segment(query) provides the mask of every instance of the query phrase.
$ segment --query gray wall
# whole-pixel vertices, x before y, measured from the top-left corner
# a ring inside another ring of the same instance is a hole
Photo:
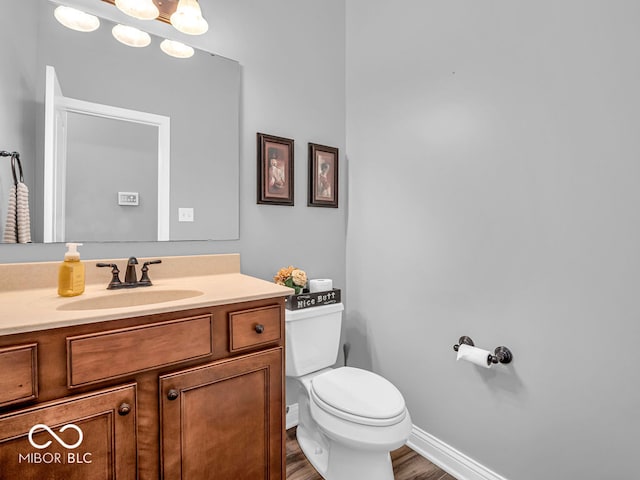
[[[331,0],[320,3],[312,0],[275,0],[267,3],[257,0],[244,1],[222,0],[203,4],[203,11],[210,21],[210,31],[203,37],[189,38],[194,45],[239,61],[242,71],[241,101],[240,188],[240,241],[230,241],[111,243],[93,243],[84,245],[81,249],[83,259],[114,257],[183,255],[240,252],[243,272],[270,280],[280,267],[293,264],[306,270],[311,278],[333,278],[337,287],[345,287],[346,165],[344,160],[345,132],[344,0]],[[295,139],[295,207],[256,205],[256,135],[257,131]],[[324,144],[340,148],[340,206],[336,209],[306,207],[307,142]],[[61,260],[66,249],[60,244],[0,245],[0,262]],[[21,133],[14,133],[7,124],[0,132],[0,138],[16,137],[16,143],[23,140]],[[0,62],[16,57],[16,50],[3,46],[0,50]],[[3,119],[19,113],[16,106],[3,114]],[[28,2],[18,2],[11,8],[18,10]],[[104,2],[75,1],[95,6]]]
[[[637,478],[640,390],[634,342],[640,332],[638,291],[640,264],[640,161],[640,105],[638,49],[640,42],[640,3],[628,1],[577,0],[528,2],[456,0],[444,2],[348,0],[347,5],[347,129],[350,181],[347,283],[349,298],[347,317],[353,361],[382,373],[404,392],[415,425],[511,480]],[[488,370],[456,362],[452,346],[461,335],[470,335],[482,349],[506,344],[516,355],[513,364]]]

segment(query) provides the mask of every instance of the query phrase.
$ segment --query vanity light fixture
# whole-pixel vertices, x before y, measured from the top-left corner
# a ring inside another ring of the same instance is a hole
[[[128,46],[135,47],[147,47],[151,42],[151,38],[149,34],[134,27],[118,24],[113,27],[112,32],[113,36],[120,42]]]
[[[170,20],[171,24],[180,32],[191,35],[199,35],[205,33],[208,29],[208,23],[202,16],[201,9],[197,0],[179,0],[179,1],[176,11],[171,15]]]
[[[161,42],[160,47],[163,52],[173,57],[178,58],[191,58],[194,54],[194,49],[190,46],[184,44],[179,42],[166,39]]]
[[[152,0],[115,0],[116,7],[124,13],[135,18],[143,20],[151,20],[157,18],[159,15],[159,10]]]
[[[67,6],[59,5],[54,11],[54,15],[58,22],[59,22],[66,27],[76,31],[85,32],[92,32],[99,28],[100,24],[99,18],[93,15],[88,14],[82,11]]]

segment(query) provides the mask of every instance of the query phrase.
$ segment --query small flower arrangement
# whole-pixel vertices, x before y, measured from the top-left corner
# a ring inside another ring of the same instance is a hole
[[[307,276],[304,271],[293,266],[281,268],[274,277],[274,282],[277,284],[289,287],[295,289],[295,294],[299,294],[307,283]]]

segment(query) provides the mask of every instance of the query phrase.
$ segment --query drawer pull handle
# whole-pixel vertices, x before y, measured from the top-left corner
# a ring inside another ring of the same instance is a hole
[[[119,407],[118,409],[118,413],[120,416],[124,416],[128,415],[131,411],[131,407],[130,404],[126,403],[122,403]]]
[[[260,324],[257,324],[255,327],[255,329],[256,333],[261,334],[263,333],[265,328],[264,325]]]
[[[171,389],[170,391],[169,389],[167,396],[168,400],[172,401],[176,400],[179,396],[179,391],[175,389]]]

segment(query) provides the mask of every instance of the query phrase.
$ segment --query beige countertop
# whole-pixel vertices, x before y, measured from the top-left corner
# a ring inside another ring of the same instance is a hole
[[[47,262],[23,264],[0,264],[0,335],[5,335],[152,314],[291,295],[292,289],[240,273],[239,254],[183,257],[162,257],[162,265],[151,265],[149,273],[153,286],[129,289],[111,290],[105,289],[111,277],[109,268],[95,269],[95,262],[117,263],[121,272],[119,278],[124,279],[126,260],[85,260],[87,283],[84,294],[74,297],[60,297],[57,293],[57,269],[60,262]],[[94,309],[94,305],[110,305],[113,301],[127,306]],[[142,262],[139,258],[138,277]],[[154,303],[134,304],[141,301]],[[183,295],[188,297],[174,299]]]

